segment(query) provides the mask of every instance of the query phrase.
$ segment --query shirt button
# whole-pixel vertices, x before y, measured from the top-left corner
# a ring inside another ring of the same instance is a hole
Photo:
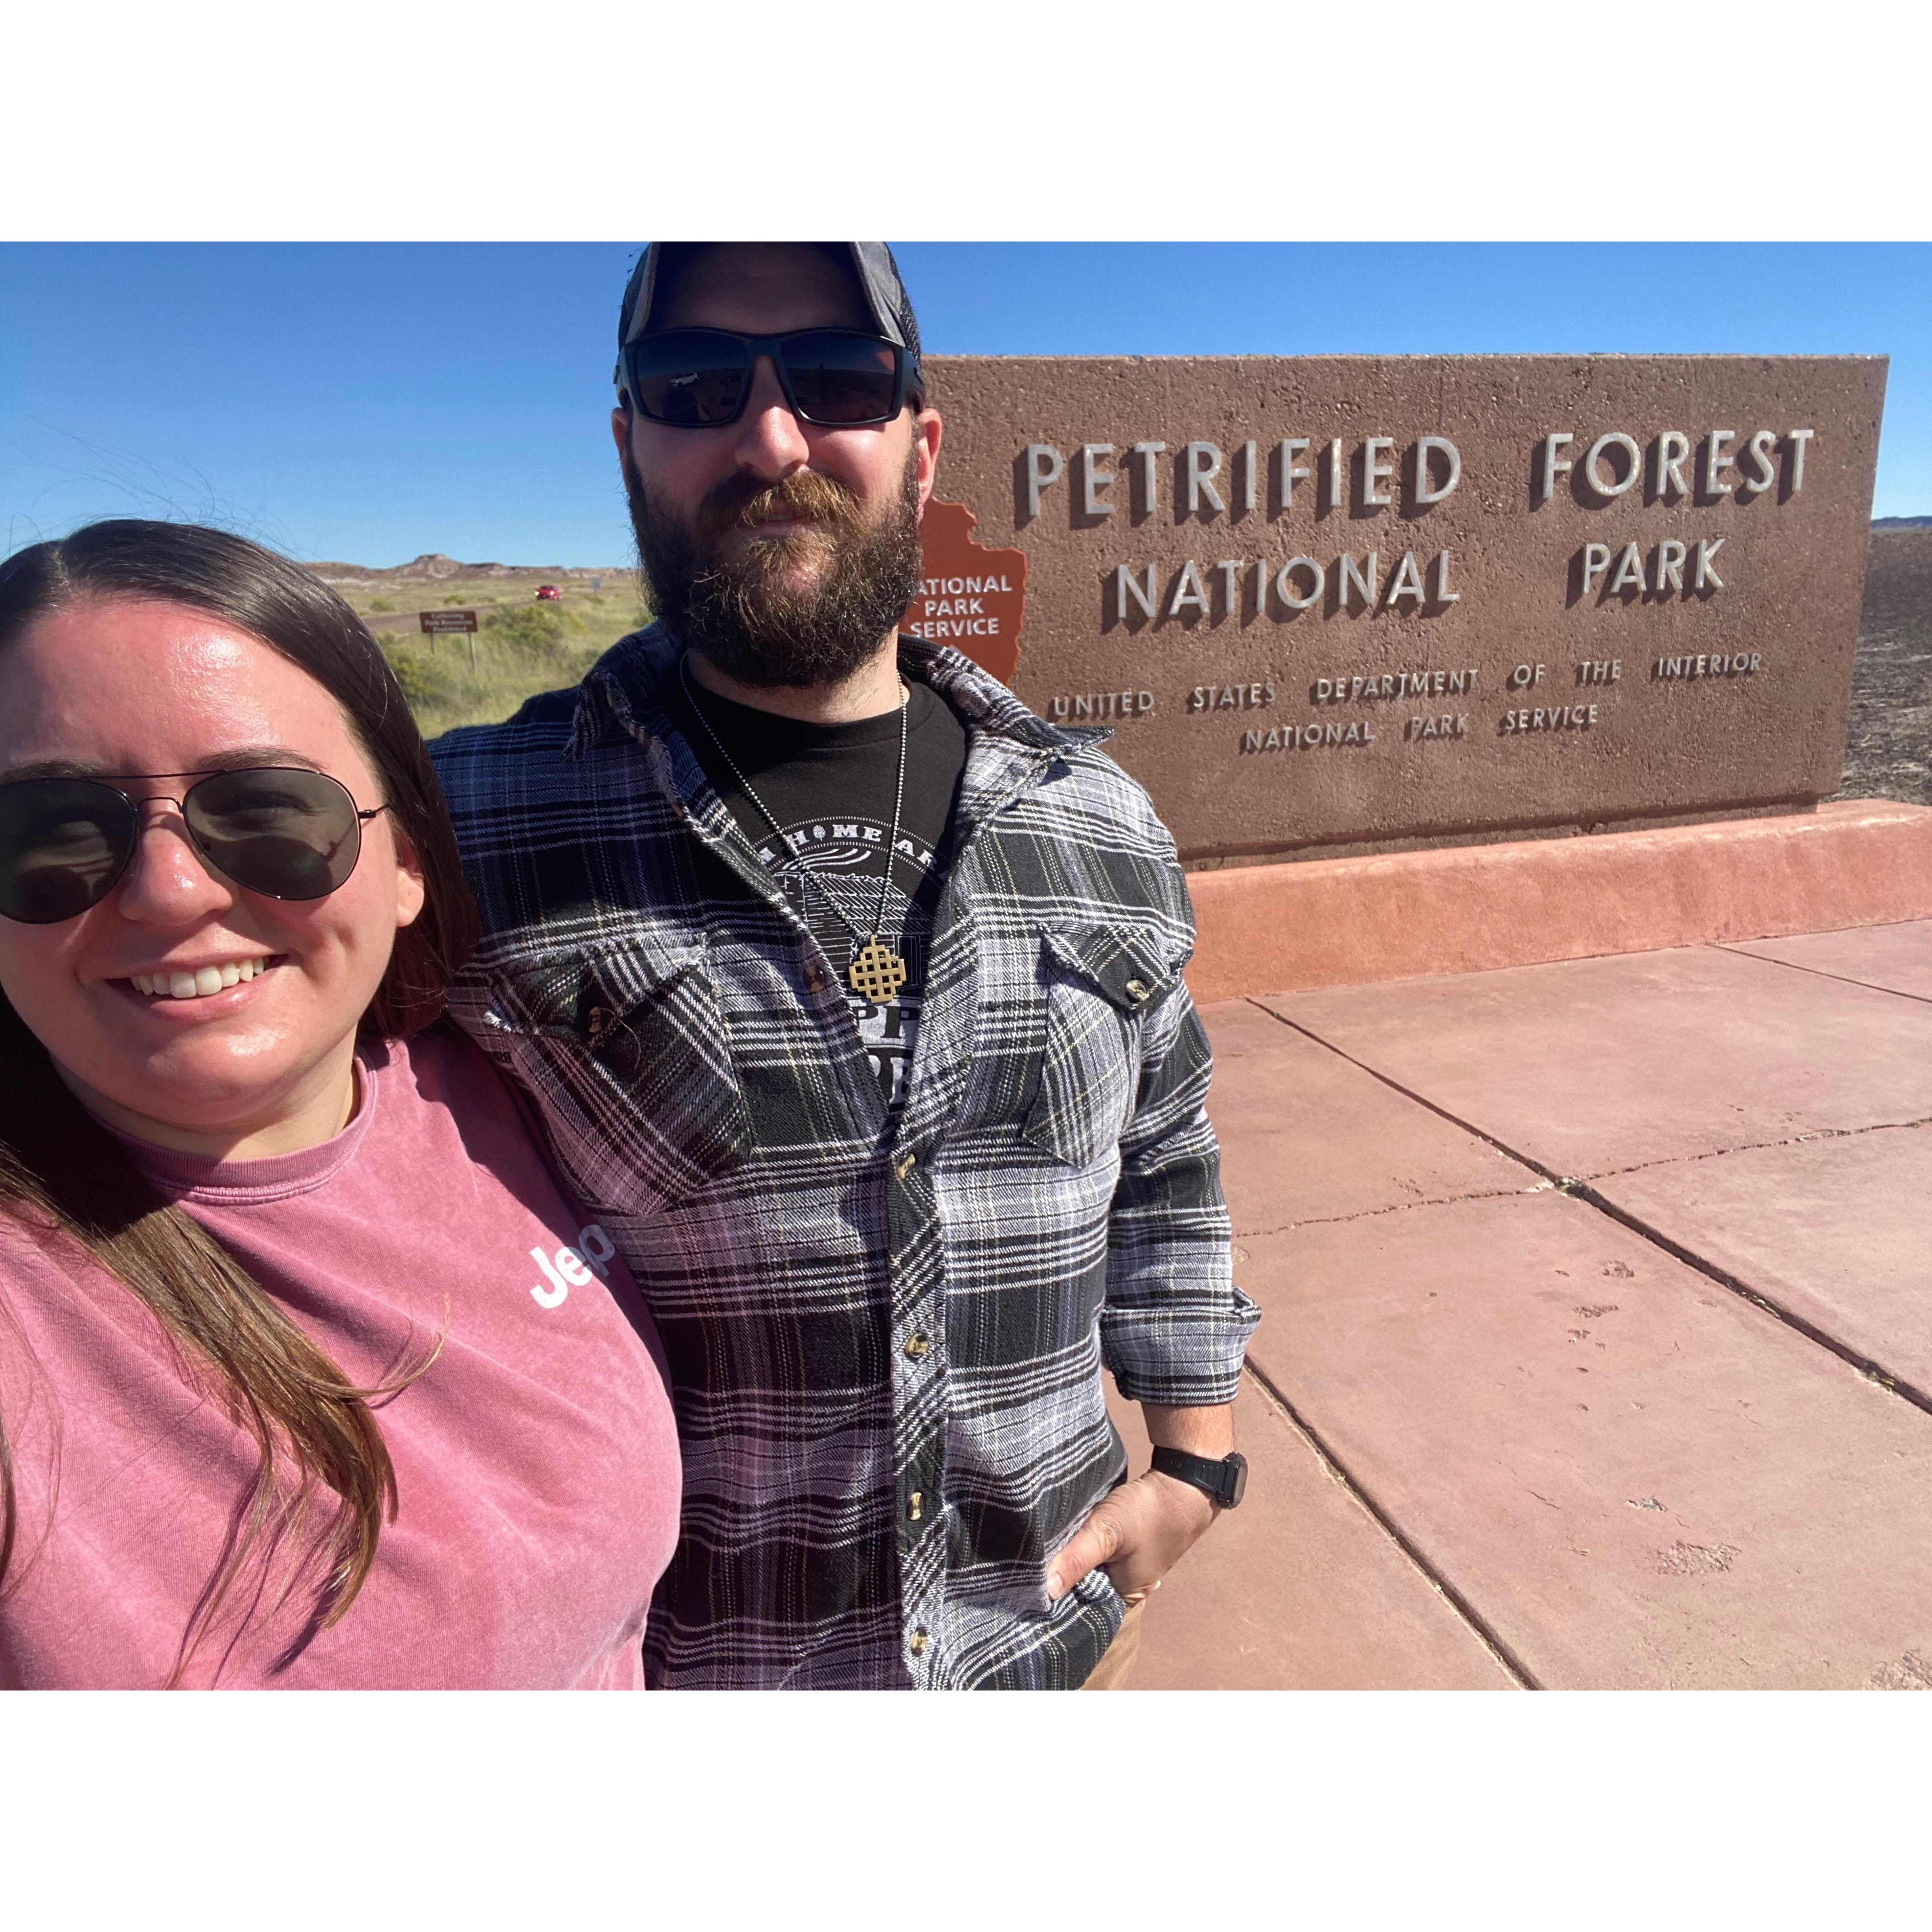
[[[805,978],[808,989],[814,993],[823,992],[828,984],[827,976],[823,968],[815,962],[811,962],[806,968]]]
[[[1149,989],[1143,982],[1136,977],[1126,982],[1126,990],[1130,998],[1136,1004],[1144,1002],[1149,998]]]
[[[923,1496],[922,1492],[915,1491],[911,1492],[908,1499],[908,1513],[909,1520],[916,1522],[921,1520],[923,1514]]]
[[[908,1338],[903,1346],[903,1353],[909,1358],[915,1360],[923,1358],[929,1351],[932,1344],[923,1334],[916,1334]]]
[[[916,1156],[908,1150],[892,1163],[896,1177],[903,1180],[916,1163]]]
[[[928,1633],[922,1627],[914,1630],[908,1638],[908,1648],[914,1656],[922,1654],[929,1641]]]

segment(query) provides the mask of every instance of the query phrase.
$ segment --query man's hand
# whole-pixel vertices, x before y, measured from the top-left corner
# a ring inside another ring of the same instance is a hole
[[[1124,1596],[1151,1589],[1220,1514],[1220,1507],[1199,1488],[1157,1472],[1152,1472],[1117,1489],[1096,1507],[1075,1535],[1051,1561],[1047,1578],[1048,1599],[1055,1600],[1094,1568],[1105,1566],[1115,1589]],[[1231,1406],[1190,1409],[1144,1405],[1144,1413],[1152,1443],[1212,1458],[1225,1456],[1234,1446]]]

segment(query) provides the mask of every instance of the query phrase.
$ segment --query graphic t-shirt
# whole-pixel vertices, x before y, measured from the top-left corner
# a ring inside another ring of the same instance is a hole
[[[643,1688],[641,1641],[651,1596],[678,1534],[682,1484],[675,1424],[657,1333],[610,1239],[560,1192],[506,1084],[473,1045],[439,1028],[361,1055],[361,1104],[348,1126],[322,1145],[256,1160],[209,1161],[134,1143],[136,1160],[163,1192],[214,1235],[350,1380],[368,1388],[440,1347],[424,1374],[374,1409],[396,1472],[398,1516],[382,1528],[371,1574],[345,1617],[328,1630],[304,1631],[312,1588],[241,1628],[220,1622],[181,1676],[190,1687]],[[13,1450],[18,1536],[0,1612],[0,1688],[154,1688],[165,1682],[259,1465],[256,1444],[222,1403],[200,1392],[146,1305],[72,1244],[0,1216],[0,1410]]]
[[[734,704],[694,685],[708,733],[674,676],[661,694],[664,707],[754,849],[836,969],[890,1113],[902,1101],[920,1011],[933,920],[949,860],[947,830],[968,750],[965,729],[950,704],[927,686],[914,682],[905,713],[906,770],[898,842],[887,866],[902,736],[899,712],[837,726],[800,722]],[[847,968],[873,933],[906,961],[907,980],[896,998],[878,1001],[852,988]],[[767,818],[721,755],[712,732],[772,818]],[[881,879],[886,880],[884,915],[880,916]]]

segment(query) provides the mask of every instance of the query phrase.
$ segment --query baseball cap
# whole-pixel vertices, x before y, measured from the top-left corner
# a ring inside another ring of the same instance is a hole
[[[881,241],[814,244],[846,252],[856,282],[879,334],[907,350],[916,385],[923,392],[920,340],[914,310],[890,248]],[[627,282],[620,308],[618,338],[619,351],[650,331],[652,304],[662,280],[665,250],[702,244],[653,242],[646,246]],[[614,379],[622,386],[621,365]]]

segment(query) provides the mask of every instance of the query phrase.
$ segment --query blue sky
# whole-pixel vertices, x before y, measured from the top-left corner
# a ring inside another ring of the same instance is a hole
[[[628,533],[606,427],[615,304],[634,250],[630,244],[0,244],[0,552],[110,514],[160,515],[221,522],[303,557],[392,565],[424,551],[534,565],[616,564],[628,556]],[[1874,514],[1932,514],[1932,246],[1920,244],[897,244],[929,350],[956,353],[1705,352],[1888,354],[1892,363]]]

